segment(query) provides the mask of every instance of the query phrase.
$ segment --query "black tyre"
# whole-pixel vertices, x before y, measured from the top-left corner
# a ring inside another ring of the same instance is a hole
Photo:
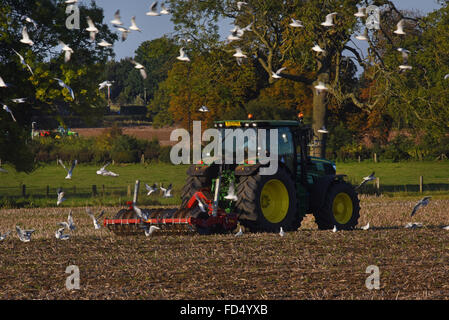
[[[286,231],[295,231],[300,227],[303,216],[297,213],[297,200],[295,184],[285,169],[280,168],[276,174],[271,176],[263,176],[258,173],[252,176],[242,176],[239,181],[237,192],[238,199],[236,205],[236,210],[239,215],[239,222],[251,231],[256,232],[260,231],[265,232],[279,232],[281,226]]]
[[[211,184],[211,183],[210,179],[206,177],[190,176],[187,179],[186,183],[183,188],[181,194],[182,203],[181,208],[185,208],[188,202],[197,191],[204,188],[210,188]]]
[[[327,191],[323,205],[314,215],[315,216],[315,220],[320,230],[332,229],[335,225],[338,230],[349,230],[354,229],[358,222],[360,215],[360,209],[359,200],[355,191],[352,185],[344,181],[339,181],[330,185]]]

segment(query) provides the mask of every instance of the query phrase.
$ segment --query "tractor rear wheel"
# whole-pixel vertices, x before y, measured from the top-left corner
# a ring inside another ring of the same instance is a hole
[[[315,220],[320,230],[332,229],[335,225],[338,230],[349,230],[354,229],[358,222],[360,215],[359,211],[360,211],[359,199],[352,185],[344,181],[338,181],[337,183],[331,184],[327,191],[323,205],[314,215],[315,216]]]
[[[186,183],[183,188],[181,194],[182,203],[181,208],[185,208],[188,202],[193,196],[195,193],[201,189],[206,188],[210,188],[211,184],[211,180],[207,177],[195,176],[189,176],[187,179]]]
[[[251,231],[256,232],[260,231],[265,232],[279,232],[281,226],[286,231],[295,231],[300,227],[303,216],[298,214],[297,209],[297,201],[295,184],[285,169],[279,168],[278,172],[274,175],[268,176],[257,174],[250,176],[241,176],[239,182],[237,189],[237,197],[236,210],[239,215],[240,223],[246,227]]]

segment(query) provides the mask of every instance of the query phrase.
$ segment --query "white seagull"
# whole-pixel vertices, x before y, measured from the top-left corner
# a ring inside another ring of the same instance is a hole
[[[248,3],[246,2],[240,1],[238,2],[237,3],[237,7],[239,11],[241,10],[243,5],[248,5]]]
[[[19,54],[16,50],[13,49],[13,50],[18,57],[19,57],[22,64],[27,67],[31,74],[34,75],[34,74],[31,67],[26,62],[23,56]]]
[[[312,50],[319,53],[323,53],[326,51],[320,47],[316,42],[313,48],[312,46]]]
[[[3,88],[7,88],[8,86],[0,76],[0,87]]]
[[[360,35],[355,36],[356,39],[360,41],[367,41],[369,40],[368,37],[367,29],[365,29],[364,33]]]
[[[177,58],[178,60],[183,61],[189,62],[190,60],[189,58],[184,51],[184,48],[180,48],[180,54]]]
[[[147,237],[152,235],[156,230],[160,230],[160,228],[156,226],[152,226],[154,225],[150,226],[145,226],[144,228],[145,234]]]
[[[229,183],[228,193],[224,198],[228,200],[235,201],[239,200],[238,199],[237,195],[235,193],[235,186],[233,181],[231,179],[230,185]]]
[[[111,24],[115,25],[119,25],[119,26],[123,25],[123,22],[121,21],[120,10],[115,11],[114,20],[110,21]]]
[[[87,30],[90,34],[90,39],[95,42],[96,34],[100,32],[99,31],[97,27],[95,25],[91,18],[88,16],[87,18],[88,28],[86,28],[86,32]]]
[[[131,62],[135,65],[135,69],[138,69],[140,72],[143,79],[147,79],[147,74],[145,68],[142,64],[135,62],[137,61],[131,60]]]
[[[166,188],[163,187],[161,183],[160,188],[160,189],[163,193],[163,198],[171,198],[174,196],[171,194],[172,190],[172,184],[171,184]]]
[[[404,20],[402,19],[398,22],[397,27],[397,28],[394,32],[395,34],[404,35],[406,34],[403,29],[404,27]]]
[[[364,7],[359,7],[358,10],[358,12],[353,15],[357,17],[359,18],[367,16],[366,15],[366,8]]]
[[[133,205],[133,210],[139,218],[145,221],[149,220],[149,213],[145,211],[143,211],[135,205]]]
[[[36,21],[35,21],[29,17],[27,16],[22,16],[22,20],[24,20],[28,22],[28,23],[32,23],[33,24],[36,29],[38,25],[37,25]]]
[[[10,113],[11,116],[14,122],[17,122],[12,112],[7,105],[3,105],[3,109],[7,112]]]
[[[67,172],[68,173],[66,177],[64,178],[67,179],[72,179],[72,177],[73,171],[75,167],[78,163],[78,161],[76,160],[73,161],[70,170],[68,170],[66,166],[64,164],[60,158],[58,161],[63,167]]]
[[[366,225],[361,227],[362,230],[368,230],[370,228],[370,224],[369,221]]]
[[[16,226],[16,230],[19,238],[22,242],[30,242],[31,240],[32,233],[36,231],[34,230],[23,230],[18,226]]]
[[[130,25],[129,30],[142,32],[142,30],[137,26],[136,22],[136,18],[134,15],[131,19],[131,27]]]
[[[62,50],[65,54],[64,60],[66,64],[71,59],[71,55],[74,51],[67,45],[64,42],[60,41],[59,40],[59,45],[62,46]]]
[[[317,130],[317,132],[324,134],[330,133],[329,132],[325,127],[324,125],[322,128]]]
[[[21,104],[25,103],[27,98],[18,98],[16,99],[11,99],[11,101],[17,104]]]
[[[282,78],[281,73],[283,71],[287,68],[285,67],[279,69],[275,72],[272,72],[272,78],[278,79]]]
[[[126,40],[128,36],[128,35],[130,32],[131,31],[123,27],[119,27],[117,28],[122,34],[122,42]]]
[[[242,52],[243,51],[239,48],[234,49],[236,50],[236,52],[233,56],[237,58],[247,58],[247,56]]]
[[[150,7],[150,11],[145,14],[148,16],[160,16],[160,13],[157,12],[157,9],[158,1],[156,1],[152,3]]]
[[[5,232],[7,233],[1,234],[0,232],[0,241],[1,241],[5,240],[7,236],[12,232],[10,231]]]
[[[59,229],[55,232],[55,235],[56,239],[63,240],[67,240],[71,237],[70,236],[69,234],[64,234],[65,227],[63,227]]]
[[[110,47],[113,45],[105,40],[103,40],[97,44],[101,47]]]
[[[161,5],[161,9],[160,14],[162,15],[166,15],[170,14],[170,13],[169,9],[165,6],[165,3],[162,3]]]
[[[338,231],[337,227],[336,226],[335,224],[332,230],[333,233],[334,231],[334,233]]]
[[[200,107],[198,111],[205,113],[210,111],[209,110],[207,106],[204,105]]]
[[[365,184],[370,181],[372,181],[376,179],[375,174],[375,172],[371,172],[373,173],[368,176],[364,177],[362,181],[355,189],[359,189],[360,188]]]
[[[91,218],[93,222],[95,230],[99,230],[101,228],[101,224],[97,221],[104,215],[105,211],[103,209],[100,214],[96,217],[90,208],[86,208],[86,212]]]
[[[301,21],[300,20],[292,19],[294,18],[290,19],[293,21],[289,24],[289,26],[297,28],[300,27],[304,27]]]
[[[156,184],[156,183],[151,186],[150,186],[147,184],[145,184],[145,187],[147,190],[148,191],[147,196],[149,196],[154,193],[158,190],[158,188]]]
[[[57,206],[59,206],[62,202],[66,200],[64,197],[65,194],[61,188],[60,187],[57,191],[57,195],[58,197],[57,202]]]
[[[333,20],[335,15],[337,15],[337,12],[335,12],[328,14],[326,17],[326,18],[325,22],[321,23],[322,26],[329,27],[334,26]]]
[[[75,100],[75,96],[73,90],[60,79],[56,78],[53,79],[56,80],[57,80],[60,87],[65,88],[68,90],[73,100]]]
[[[285,233],[282,227],[280,227],[280,230],[279,235],[282,237],[284,237]]]
[[[414,207],[411,213],[411,217],[415,215],[418,210],[422,207],[423,207],[427,206],[430,201],[431,197],[432,196],[427,196],[422,199],[418,201],[418,202]]]
[[[325,84],[325,83],[320,81],[314,88],[318,90],[319,93],[323,91],[327,91],[328,89]]]
[[[34,45],[34,43],[29,37],[26,26],[24,26],[22,30],[22,39],[19,41],[22,43],[32,46]]]
[[[241,226],[239,230],[235,235],[235,237],[238,237],[243,235],[243,232]]]
[[[70,210],[68,216],[67,221],[64,222],[60,222],[59,225],[64,227],[65,228],[70,229],[68,230],[73,231],[77,228],[76,227],[74,223],[72,214],[72,210]]]
[[[449,79],[449,74],[447,74],[444,76],[444,80],[445,80]]]

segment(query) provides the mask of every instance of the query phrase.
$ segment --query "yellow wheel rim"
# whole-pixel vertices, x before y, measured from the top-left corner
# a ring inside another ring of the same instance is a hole
[[[283,183],[279,180],[274,179],[267,182],[264,186],[261,192],[260,200],[260,204],[262,212],[266,220],[272,223],[278,223],[282,221],[286,216],[288,212],[289,206],[289,197],[287,189]]]
[[[346,224],[351,219],[353,211],[353,205],[352,201],[350,197],[347,193],[339,193],[334,199],[332,209],[334,216],[335,220],[340,224]]]

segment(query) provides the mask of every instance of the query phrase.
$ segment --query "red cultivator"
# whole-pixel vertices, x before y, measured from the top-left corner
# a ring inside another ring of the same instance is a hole
[[[142,209],[142,211],[148,219],[140,219],[135,212],[133,203],[129,202],[129,208],[120,211],[114,219],[105,219],[103,225],[118,235],[125,235],[142,233],[143,229],[152,225],[157,226],[163,231],[176,232],[197,232],[201,234],[219,233],[231,231],[237,226],[238,219],[236,214],[228,213],[224,210],[220,208],[215,208],[213,202],[210,198],[210,194],[208,190],[200,190],[194,194],[185,207],[180,209]]]

